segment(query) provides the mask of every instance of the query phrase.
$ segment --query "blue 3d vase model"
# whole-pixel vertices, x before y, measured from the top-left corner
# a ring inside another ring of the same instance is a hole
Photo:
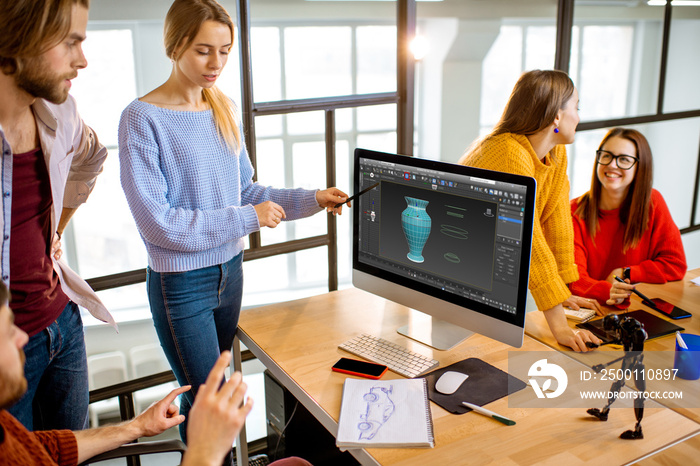
[[[426,210],[429,201],[419,199],[405,196],[405,199],[408,205],[401,215],[401,220],[403,231],[408,243],[409,248],[408,259],[414,262],[421,263],[425,261],[422,255],[423,248],[430,234],[432,221]]]

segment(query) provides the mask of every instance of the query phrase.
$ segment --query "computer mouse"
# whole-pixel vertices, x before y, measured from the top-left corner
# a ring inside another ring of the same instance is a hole
[[[435,390],[442,394],[449,395],[454,393],[463,383],[468,377],[468,375],[460,372],[452,371],[447,371],[440,376],[435,385]]]

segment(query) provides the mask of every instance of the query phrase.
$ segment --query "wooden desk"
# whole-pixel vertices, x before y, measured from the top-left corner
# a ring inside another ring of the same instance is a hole
[[[396,328],[409,322],[409,309],[356,289],[349,289],[310,298],[243,311],[239,323],[238,337],[323,425],[335,436],[337,429],[343,383],[347,376],[329,370],[338,358],[349,355],[336,347],[358,333],[369,333],[403,345],[413,351],[439,360],[441,368],[469,357],[477,357],[503,370],[507,370],[510,347],[477,334],[450,351],[435,351],[396,333]],[[489,463],[523,465],[546,463],[567,464],[579,463],[624,464],[650,455],[700,432],[700,424],[653,402],[645,412],[645,439],[636,441],[624,441],[617,438],[621,432],[634,426],[634,415],[630,410],[611,417],[608,422],[591,422],[589,417],[576,410],[563,408],[541,409],[510,408],[505,397],[487,407],[516,421],[518,425],[507,427],[478,414],[453,415],[431,402],[436,446],[432,449],[380,449],[352,450],[353,455],[363,464],[484,464]],[[526,336],[522,351],[554,351]],[[402,377],[389,371],[383,378],[393,379]]]
[[[633,293],[629,310],[643,309],[657,316],[673,322],[680,326],[685,328],[685,333],[700,334],[700,287],[689,281],[700,276],[700,268],[687,272],[683,280],[672,282],[661,285],[643,284],[639,285],[639,291],[649,298],[661,298],[682,308],[693,314],[693,317],[674,321],[652,310],[641,304],[641,299]],[[526,334],[555,349],[562,351],[570,351],[569,349],[558,344],[553,337],[544,317],[541,312],[531,312],[527,315],[525,330]],[[655,351],[675,351],[675,341],[673,337],[665,337],[652,340],[645,344],[645,349]],[[623,312],[618,309],[606,306],[605,310],[609,312]],[[570,322],[571,327],[575,327],[574,323]]]
[[[649,298],[662,298],[690,312],[694,317],[677,320],[673,320],[642,305],[639,297],[633,294],[631,300],[629,311],[640,309],[683,327],[685,333],[700,334],[700,287],[694,284],[689,280],[700,276],[700,269],[695,269],[687,272],[683,280],[659,285],[643,284],[639,286],[639,290]],[[533,338],[559,351],[565,352],[574,358],[583,361],[580,355],[563,346],[559,345],[553,337],[542,312],[530,312],[526,318],[525,333]],[[645,344],[645,351],[660,352],[675,352],[675,338],[672,334],[664,337],[649,340]],[[605,310],[609,312],[616,312],[623,316],[625,311],[606,306]],[[611,347],[605,346],[600,348],[600,351],[619,351],[619,347]],[[688,411],[700,423],[700,408],[696,413]],[[569,321],[570,327],[575,328],[575,322]],[[698,396],[700,396],[700,390],[696,390]],[[700,407],[700,397],[697,404]]]
[[[690,281],[700,275],[700,268],[687,272],[683,280],[668,283],[661,285],[643,284],[639,286],[639,290],[649,298],[662,298],[690,312],[694,317],[673,321],[643,306],[639,297],[632,295],[630,310],[643,309],[653,314],[675,323],[685,328],[684,333],[700,334],[700,287]],[[646,465],[661,464],[688,464],[695,463],[700,455],[700,437],[694,437],[640,463]],[[572,357],[579,360],[585,359],[567,348],[560,345],[555,341],[541,312],[532,312],[527,315],[525,331],[527,335],[557,350],[566,352]],[[700,406],[700,381],[679,381],[684,393],[693,397],[685,403],[671,402],[666,403],[670,408],[700,423],[700,408],[696,407],[687,408],[688,404],[692,406]],[[645,351],[675,351],[675,339],[672,335],[648,341],[645,345]],[[602,347],[600,351],[620,351],[607,347]],[[606,308],[606,310],[620,312],[615,308]],[[645,415],[644,429],[647,425]]]

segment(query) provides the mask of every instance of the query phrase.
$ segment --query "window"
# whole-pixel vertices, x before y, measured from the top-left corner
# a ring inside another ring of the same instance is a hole
[[[143,268],[147,261],[146,251],[135,225],[122,190],[119,175],[118,145],[117,134],[119,120],[122,110],[137,97],[136,71],[134,54],[133,29],[118,25],[99,24],[89,28],[87,40],[82,44],[89,66],[79,72],[71,91],[76,100],[81,117],[96,133],[101,143],[107,146],[109,154],[89,200],[78,209],[64,234],[63,247],[69,265],[84,278],[98,277]],[[145,283],[100,292],[100,297],[108,308],[120,319],[144,318],[144,312],[148,310]],[[85,312],[84,317],[89,322],[93,321]]]
[[[480,136],[488,133],[498,121],[507,102],[514,85],[520,75],[525,71],[535,69],[551,69],[554,62],[554,50],[553,46],[556,33],[554,26],[523,23],[517,24],[509,22],[500,27],[500,32],[483,60],[481,100]]]
[[[80,70],[70,93],[76,98],[80,115],[97,133],[102,143],[109,147],[117,147],[117,129],[121,112],[136,96],[136,76],[135,72],[133,34],[131,29],[100,29],[88,31],[88,39],[83,44],[83,50],[89,64],[87,68]]]
[[[102,23],[91,24],[84,50],[90,66],[80,72],[73,89],[83,119],[91,125],[109,150],[109,156],[89,201],[77,211],[64,238],[64,250],[71,266],[86,279],[145,268],[147,254],[128,207],[120,184],[117,133],[120,113],[136,97],[147,93],[167,79],[170,63],[163,55],[161,38],[154,40],[163,24],[146,22],[119,26]],[[341,26],[266,25],[253,27],[251,31],[254,62],[254,87],[256,100],[266,101],[362,92],[393,91],[396,86],[396,28],[392,25],[359,23]],[[256,119],[257,176],[261,183],[278,187],[325,188],[325,117],[322,111],[260,117]],[[274,276],[274,288],[284,300],[287,292],[306,289],[310,295],[327,289],[327,248],[314,249],[246,263],[246,289],[244,307],[271,300],[269,281]],[[337,185],[347,192],[351,192],[352,147],[360,146],[379,150],[396,151],[396,105],[384,105],[355,109],[336,110]],[[140,284],[100,292],[100,296],[118,320],[149,318],[145,286]],[[264,228],[261,232],[262,245],[327,234],[326,214],[318,214],[307,219],[283,223],[276,229]],[[337,221],[340,279],[349,284],[351,216],[348,210]],[[240,78],[238,50],[234,47],[218,85],[236,101],[240,100]],[[161,81],[143,79],[143,74],[158,76]]]
[[[356,28],[357,60],[358,77],[355,87],[356,92],[361,94],[396,91],[396,28],[392,26],[375,26],[360,26]]]
[[[533,69],[551,69],[555,58],[556,36],[555,20],[527,15],[498,17],[498,7],[493,10],[489,7],[480,13],[486,17],[475,19],[473,8],[461,17],[452,13],[441,18],[439,4],[430,6],[437,11],[419,19],[420,33],[427,43],[428,51],[420,61],[416,97],[420,110],[417,114],[417,138],[419,156],[456,162],[471,143],[491,130],[500,117],[516,81],[523,71]],[[521,2],[507,2],[516,10]]]
[[[575,4],[569,71],[580,92],[582,121],[575,145],[568,148],[572,197],[589,189],[593,152],[605,131],[597,121],[611,119],[657,134],[657,128],[669,128],[678,143],[653,151],[685,166],[683,186],[692,186],[698,152],[695,120],[700,114],[700,94],[692,79],[700,72],[697,58],[698,7],[673,7],[666,74],[661,112],[685,112],[688,125],[634,120],[641,117],[655,118],[659,98],[664,8],[639,4],[621,7],[618,2],[571,2]],[[527,69],[553,67],[556,43],[555,7],[535,8],[514,0],[480,9],[444,2],[419,4],[418,28],[428,41],[428,52],[417,64],[416,137],[418,155],[456,161],[470,142],[491,128],[498,119],[518,74]],[[73,88],[81,114],[111,151],[91,199],[79,209],[63,240],[68,263],[84,277],[90,278],[141,269],[146,265],[146,253],[120,188],[117,150],[117,122],[122,110],[131,100],[161,84],[169,76],[170,64],[162,50],[162,10],[152,19],[114,22],[114,10],[95,4],[91,10],[88,38],[84,45],[90,66],[81,72]],[[365,2],[350,9],[339,1],[327,6],[308,2],[293,8],[256,0],[250,43],[252,54],[254,102],[283,102],[287,100],[330,97],[345,94],[396,92],[396,4],[392,2]],[[255,117],[257,175],[262,183],[278,186],[325,186],[325,112],[319,111],[260,116]],[[356,146],[392,152],[397,148],[396,102],[382,105],[334,110],[336,133],[336,185],[350,192],[352,152]],[[263,246],[326,233],[325,217],[321,215],[262,232]],[[297,264],[298,253],[263,260],[279,260],[278,270],[287,270],[285,287],[324,282],[325,266],[306,269]],[[147,307],[145,293],[135,285],[116,290],[109,306],[117,313],[140,307]],[[241,92],[238,51],[235,46],[218,85],[238,102]],[[338,218],[339,276],[349,281],[350,214]],[[684,192],[672,211],[680,227],[697,228],[697,221],[689,218],[691,192]],[[247,283],[265,279],[264,267],[253,267],[257,260],[248,262]],[[665,168],[660,167],[656,182],[661,188],[667,184]],[[335,11],[318,20],[319,8]],[[700,201],[694,218],[700,217]]]
[[[625,125],[641,132],[649,142],[654,160],[654,176],[653,187],[661,192],[677,225],[681,229],[689,227],[693,199],[690,190],[679,190],[678,186],[693,187],[698,162],[697,158],[700,148],[697,136],[700,131],[700,118],[656,122],[638,125]],[[589,190],[595,161],[595,152],[608,129],[600,129],[578,133],[570,152],[575,151],[576,164],[570,172],[571,186],[571,198],[578,197]],[[669,138],[668,134],[673,134],[674,138]]]
[[[674,8],[671,33],[669,43],[669,51],[668,66],[665,90],[664,112],[671,112],[700,109],[700,94],[697,90],[697,84],[692,77],[700,75],[700,48],[687,45],[700,43],[700,7],[687,7],[682,8]]]
[[[89,31],[87,40],[83,44],[84,52],[90,66],[80,71],[71,92],[76,99],[81,117],[96,133],[101,143],[107,146],[109,155],[88,202],[81,206],[69,225],[70,233],[64,242],[65,253],[70,265],[84,277],[102,276],[143,267],[146,259],[145,249],[138,234],[121,188],[117,147],[117,129],[122,110],[137,96],[133,36],[132,29],[99,29]]]
[[[352,48],[352,28],[343,26],[339,27],[290,27],[284,28],[285,58],[285,97],[290,100],[295,99],[353,94],[353,77],[351,72],[352,62],[351,58]],[[259,68],[253,71],[255,75],[260,72]]]
[[[257,103],[264,95],[266,100],[313,98],[348,94],[393,91],[396,87],[396,27],[381,25],[311,26],[267,25],[251,28],[253,55],[253,88]],[[258,180],[263,184],[278,187],[326,188],[325,114],[322,110],[255,117]],[[368,107],[338,109],[334,111],[336,134],[336,185],[350,194],[352,190],[351,166],[354,146],[394,152],[396,148],[396,105],[377,105]],[[266,270],[284,271],[284,277],[275,282],[275,290],[280,290],[280,300],[289,299],[289,293],[296,297],[307,296],[328,290],[327,248],[315,249],[246,262],[246,284],[254,282],[269,283]],[[273,229],[263,228],[260,233],[262,246],[327,234],[326,214],[321,213],[306,219],[283,223]],[[346,209],[343,215],[337,217],[338,270],[339,282],[350,283],[351,211]],[[251,284],[244,293],[244,306],[277,301],[269,286],[258,287]],[[268,79],[283,70],[287,70],[280,79]],[[255,55],[255,50],[264,50],[265,54]]]
[[[693,187],[697,184],[696,171],[699,156],[697,119],[700,115],[700,91],[691,79],[700,72],[699,50],[694,46],[700,38],[699,7],[673,6],[668,44],[664,44],[665,7],[649,6],[646,2],[567,0],[558,3],[574,13],[572,30],[557,30],[565,21],[555,27],[555,11],[538,9],[515,0],[486,5],[477,11],[465,5],[463,10],[440,3],[420,5],[419,30],[429,44],[429,50],[420,61],[416,99],[420,108],[416,122],[420,155],[456,162],[470,143],[490,131],[500,117],[514,84],[524,70],[554,68],[557,40],[561,37],[571,44],[570,53],[560,50],[557,57],[568,71],[579,91],[581,120],[575,143],[567,147],[572,198],[589,190],[595,150],[608,128],[615,125],[640,128],[651,142],[656,161],[654,186],[671,199],[672,215],[684,234],[684,241],[696,251],[698,234],[692,242],[689,233],[699,229],[700,198],[693,209]]]
[[[571,54],[570,74],[579,88],[581,121],[575,142],[569,149],[571,196],[576,197],[589,190],[594,163],[594,152],[609,127],[624,126],[638,129],[649,141],[654,158],[654,188],[659,190],[665,198],[675,222],[684,233],[697,229],[697,213],[693,212],[692,186],[696,184],[696,169],[700,152],[698,137],[700,130],[695,117],[700,107],[700,92],[689,80],[698,64],[698,49],[692,46],[698,39],[698,7],[673,7],[667,57],[663,57],[665,9],[643,3],[615,9],[611,3],[594,5],[590,2],[576,2]],[[691,259],[697,249],[697,239],[691,242],[689,235],[684,234],[690,269],[694,266]],[[688,110],[697,112],[678,118],[671,113]],[[687,186],[682,191],[677,186]]]

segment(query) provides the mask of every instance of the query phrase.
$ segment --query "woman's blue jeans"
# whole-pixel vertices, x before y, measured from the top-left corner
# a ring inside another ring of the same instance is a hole
[[[231,349],[240,313],[243,283],[242,268],[243,252],[226,263],[186,272],[159,273],[147,268],[147,290],[154,323],[162,348],[180,385],[191,385],[192,389],[181,396],[180,413],[187,416],[199,387],[204,382],[222,351]],[[181,437],[186,443],[186,432],[187,420],[179,426]]]

